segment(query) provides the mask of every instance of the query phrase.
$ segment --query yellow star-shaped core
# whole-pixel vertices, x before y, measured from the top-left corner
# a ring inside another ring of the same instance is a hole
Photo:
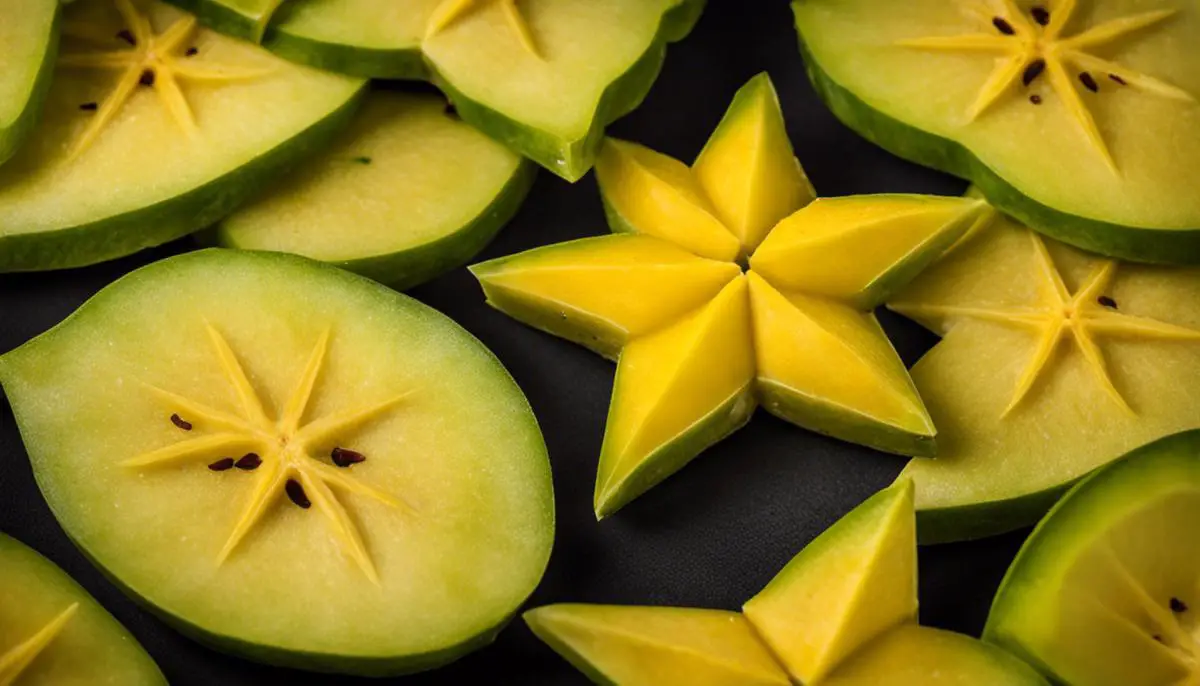
[[[896,195],[817,199],[792,151],[775,91],[764,74],[740,90],[725,117],[692,168],[639,145],[610,139],[602,148],[596,171],[614,235],[574,241],[480,264],[473,268],[492,305],[534,326],[581,343],[619,361],[600,464],[595,505],[598,517],[610,514],[747,421],[757,405],[802,427],[890,452],[927,455],[933,452],[934,429],[904,367],[870,311],[967,230],[987,206],[975,199]]]
[[[125,27],[114,34],[104,33],[91,24],[65,25],[64,36],[103,47],[82,51],[66,50],[59,58],[59,65],[68,68],[120,71],[120,75],[110,93],[99,103],[90,103],[89,109],[94,109],[93,118],[73,144],[68,159],[74,159],[89,148],[141,87],[153,88],[163,106],[185,134],[194,135],[198,130],[195,118],[181,87],[182,80],[212,83],[230,82],[261,77],[270,71],[262,69],[249,69],[207,61],[191,43],[198,29],[197,19],[190,15],[177,19],[161,33],[157,32],[149,14],[140,10],[132,0],[113,0]],[[127,45],[125,49],[106,49],[118,41]]]
[[[403,394],[379,403],[303,422],[326,358],[330,336],[328,332],[320,337],[279,417],[270,417],[232,348],[215,326],[206,326],[219,366],[236,400],[238,412],[232,414],[149,384],[145,388],[174,412],[169,419],[182,430],[200,434],[124,461],[125,466],[138,469],[186,463],[206,463],[211,471],[225,473],[254,472],[254,486],[224,547],[217,555],[218,564],[224,562],[255,527],[280,495],[285,493],[297,506],[307,509],[313,505],[324,515],[343,550],[375,584],[379,578],[360,531],[341,503],[334,489],[376,500],[388,506],[413,511],[404,501],[357,481],[350,467],[366,457],[340,446],[342,438],[396,408],[409,394]],[[328,461],[317,458],[317,451],[335,445]]]
[[[989,27],[986,32],[955,36],[929,36],[900,41],[901,46],[922,50],[978,53],[996,57],[996,66],[981,88],[967,115],[974,121],[1000,99],[1016,91],[1018,83],[1027,88],[1044,78],[1063,103],[1081,132],[1114,172],[1117,168],[1084,95],[1099,94],[1107,87],[1132,87],[1156,96],[1187,101],[1195,100],[1191,94],[1161,80],[1095,54],[1171,19],[1178,11],[1167,9],[1143,12],[1097,24],[1072,35],[1067,34],[1067,28],[1076,14],[1078,0],[1058,0],[1024,10],[1013,0],[996,0],[995,4],[971,0],[957,0]],[[1032,103],[1041,103],[1041,94],[1030,95]]]
[[[9,686],[15,683],[20,676],[37,657],[42,654],[66,626],[79,609],[78,603],[71,605],[42,628],[26,640],[5,652],[0,654],[0,686]]]
[[[499,4],[505,15],[507,22],[526,51],[535,57],[542,58],[531,29],[517,4],[518,0],[443,0],[435,9],[429,21],[426,33],[427,38],[434,36],[466,15],[486,4],[494,2]]]

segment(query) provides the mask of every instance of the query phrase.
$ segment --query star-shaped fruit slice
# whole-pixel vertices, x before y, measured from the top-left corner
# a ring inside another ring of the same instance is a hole
[[[912,483],[904,480],[870,498],[810,543],[757,595],[736,612],[683,608],[566,604],[546,606],[525,613],[525,621],[541,639],[597,683],[648,686],[663,684],[700,684],[706,686],[744,686],[836,684],[840,686],[927,686],[932,683],[959,683],[977,686],[1044,686],[1045,682],[1024,664],[970,637],[918,626],[915,518]]]
[[[765,74],[741,88],[724,119],[692,167],[633,143],[610,139],[602,149],[597,174],[614,235],[582,239],[487,262],[472,268],[493,306],[533,326],[580,343],[619,361],[594,500],[597,516],[610,515],[747,421],[757,405],[804,428],[891,452],[933,454],[934,429],[904,367],[870,311],[966,231],[986,206],[974,199],[895,195],[817,199],[793,154],[775,92]]]
[[[1200,403],[1200,269],[1130,264],[1092,255],[1047,239],[996,212],[973,233],[888,302],[889,307],[944,337],[911,371],[940,433],[938,459],[916,458],[905,471],[916,481],[923,542],[987,536],[1034,523],[1073,481],[1135,447],[1164,435],[1196,426]]]

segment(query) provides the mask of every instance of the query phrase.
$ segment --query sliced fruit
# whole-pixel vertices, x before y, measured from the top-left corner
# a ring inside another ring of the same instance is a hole
[[[79,0],[66,9],[63,50],[41,123],[16,157],[0,169],[0,272],[72,267],[107,260],[171,240],[211,224],[227,214],[284,169],[316,149],[349,119],[364,82],[294,66],[257,48],[196,27],[195,19],[157,2]]]
[[[384,675],[435,667],[489,642],[536,586],[546,565],[553,537],[553,500],[545,445],[523,395],[496,359],[472,337],[437,312],[366,279],[308,260],[284,254],[210,250],[171,258],[138,270],[101,292],[61,326],[0,358],[0,382],[11,402],[40,487],[61,525],[86,554],[127,590],[190,636],[249,659],[324,671]]]
[[[1142,686],[1195,683],[1200,673],[1197,666],[1197,612],[1200,608],[1197,579],[1200,574],[1200,545],[1194,533],[1200,524],[1200,432],[1192,431],[1158,440],[1101,469],[1073,488],[1038,526],[1012,565],[994,602],[984,638],[1030,661],[1058,683],[1098,686]]]
[[[225,247],[290,252],[333,263],[401,289],[413,286],[459,266],[478,253],[516,212],[532,184],[535,168],[510,151],[445,113],[445,103],[438,97],[376,92],[331,149],[278,183],[272,191],[222,221],[217,238]]]
[[[999,214],[888,302],[891,309],[914,319],[945,338],[912,368],[912,377],[940,433],[937,460],[915,459],[905,471],[916,483],[919,533],[923,543],[988,536],[1034,523],[1072,482],[1142,443],[1196,425],[1200,393],[1200,269],[1136,265],[1099,258],[1046,239]]]
[[[48,89],[58,44],[60,4],[57,0],[0,0],[0,15],[6,19],[0,27],[0,80],[0,164],[9,159],[33,128],[40,114],[42,103]]]
[[[23,686],[81,686],[97,684],[140,686],[166,686],[167,682],[153,661],[130,634],[82,588],[50,561],[10,537],[0,534],[0,684]]]
[[[1188,47],[1200,38],[1200,5],[1190,0],[1103,0],[1041,4],[993,3],[982,0],[920,0],[906,4],[879,0],[798,0],[792,3],[807,68],[816,89],[842,122],[894,153],[973,181],[996,207],[1050,236],[1086,249],[1123,259],[1171,263],[1200,263],[1200,202],[1191,179],[1200,169],[1200,54]]]
[[[743,612],[797,682],[805,684],[820,682],[858,648],[897,625],[917,620],[916,541],[912,483],[904,480],[867,500],[811,542],[757,595],[744,605]]]
[[[223,33],[254,42],[259,42],[275,11],[286,0],[165,0],[170,3],[197,16],[203,23]]]
[[[597,683],[627,686],[658,686],[664,684],[688,684],[694,686],[787,686],[790,682],[744,617],[735,612],[663,607],[638,607],[562,604],[543,607],[526,612],[523,618],[533,632],[557,652]]]

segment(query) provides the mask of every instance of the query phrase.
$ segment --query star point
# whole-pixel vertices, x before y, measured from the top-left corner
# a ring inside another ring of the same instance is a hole
[[[32,662],[58,637],[79,609],[79,603],[74,603],[29,638],[4,653],[0,653],[0,686],[9,686],[15,683]]]
[[[543,59],[530,27],[517,5],[517,0],[444,0],[435,9],[430,19],[426,32],[427,39],[437,35],[468,14],[489,2],[499,2],[508,24],[522,46],[529,54],[538,59]]]

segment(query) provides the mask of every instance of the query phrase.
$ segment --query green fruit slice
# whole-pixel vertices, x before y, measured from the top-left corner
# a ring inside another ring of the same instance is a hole
[[[10,537],[0,534],[0,684],[22,686],[81,686],[99,684],[115,686],[166,686],[167,682],[153,661],[130,634],[82,588],[50,561]]]
[[[1176,263],[1200,263],[1200,199],[1191,180],[1200,168],[1200,53],[1187,47],[1200,40],[1200,5],[1192,0],[1103,0],[1035,5],[964,0],[921,0],[901,4],[884,0],[797,0],[793,7],[809,74],[818,91],[840,120],[893,153],[972,180],[998,208],[1052,237],[1092,251],[1131,260]]]
[[[227,214],[284,169],[312,152],[348,121],[364,82],[291,65],[256,47],[195,27],[195,20],[157,2],[82,0],[65,9],[63,49],[41,123],[16,157],[0,169],[0,271],[22,271],[80,266],[126,255],[208,226]]]
[[[1104,259],[1046,239],[1000,214],[977,225],[971,235],[889,301],[889,307],[945,337],[911,369],[912,377],[940,433],[937,459],[914,459],[904,472],[916,482],[920,539],[929,543],[987,536],[1033,524],[1069,485],[1097,467],[1152,439],[1196,426],[1200,400],[1200,269],[1129,264]]]
[[[1141,686],[1194,683],[1198,675],[1195,659],[1200,598],[1196,581],[1200,570],[1200,544],[1194,535],[1200,523],[1200,432],[1193,431],[1168,437],[1143,447],[1092,475],[1069,492],[1037,527],[1013,563],[995,599],[984,638],[1041,667],[1055,682],[1091,686]]]
[[[218,648],[256,660],[324,671],[382,675],[432,668],[490,641],[539,582],[553,541],[553,499],[545,445],[524,397],[500,364],[481,344],[444,316],[379,284],[309,260],[284,254],[206,250],[162,261],[136,271],[103,291],[56,329],[0,358],[0,380],[13,408],[39,484],[60,523],[82,550],[125,589],[185,632]]]
[[[222,221],[217,238],[225,247],[290,252],[336,264],[401,289],[413,286],[463,264],[481,250],[517,211],[531,186],[535,168],[514,153],[447,114],[439,97],[382,92],[373,93],[355,120],[328,151],[276,185],[272,191]]]
[[[167,0],[172,4],[196,15],[205,24],[223,33],[254,42],[260,42],[274,11],[286,0]]]
[[[5,17],[0,27],[0,164],[9,159],[36,124],[48,88],[58,45],[60,6],[58,0],[0,0],[0,16]]]

